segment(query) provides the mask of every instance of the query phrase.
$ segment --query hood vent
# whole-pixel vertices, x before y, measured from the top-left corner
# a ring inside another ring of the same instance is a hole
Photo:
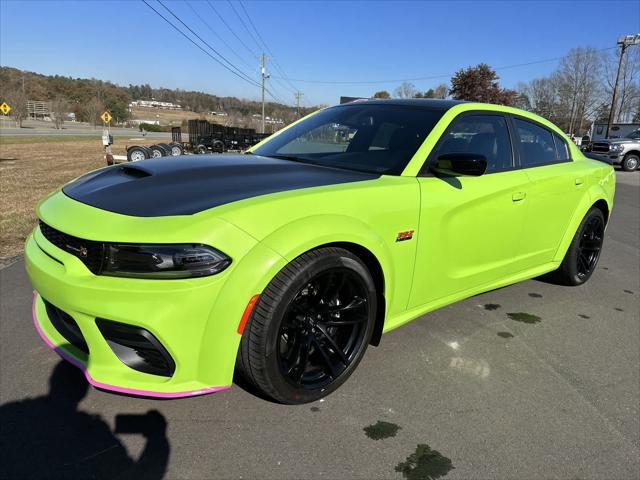
[[[153,175],[149,170],[142,168],[138,166],[128,165],[123,165],[119,167],[120,171],[130,176],[138,178],[142,178],[147,177]]]

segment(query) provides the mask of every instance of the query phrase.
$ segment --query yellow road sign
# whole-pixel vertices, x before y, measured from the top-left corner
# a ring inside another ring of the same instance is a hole
[[[105,111],[101,116],[100,118],[102,119],[104,123],[108,123],[111,121],[112,117],[108,111]]]
[[[4,115],[8,115],[11,109],[11,107],[5,102],[0,105],[0,110]]]

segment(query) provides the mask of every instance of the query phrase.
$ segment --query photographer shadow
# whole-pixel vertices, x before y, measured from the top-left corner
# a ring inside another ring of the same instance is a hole
[[[166,420],[160,413],[154,410],[142,415],[117,415],[116,420],[116,431],[112,432],[109,426],[100,416],[79,410],[79,404],[86,395],[89,387],[81,371],[65,361],[60,361],[51,373],[49,394],[0,405],[0,478],[113,478],[162,479],[166,471],[170,452],[170,447],[166,434]],[[124,446],[117,437],[115,432],[141,434],[146,438],[146,445],[138,460],[132,459]]]

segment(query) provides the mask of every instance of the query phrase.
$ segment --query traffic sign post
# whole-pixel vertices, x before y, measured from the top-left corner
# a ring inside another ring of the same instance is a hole
[[[103,120],[104,126],[102,138],[102,141],[104,149],[104,159],[108,165],[113,165],[114,161],[110,146],[113,142],[113,138],[110,134],[110,122],[112,118],[111,114],[107,110],[99,117]]]
[[[105,111],[101,116],[100,118],[102,119],[105,125],[108,125],[112,119],[112,117],[108,111]]]
[[[0,112],[5,116],[7,116],[9,113],[11,109],[11,107],[5,102],[3,102],[0,106]],[[4,127],[4,118],[2,122],[3,124]]]

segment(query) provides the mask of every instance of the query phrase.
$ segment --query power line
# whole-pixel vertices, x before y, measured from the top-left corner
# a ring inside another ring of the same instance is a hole
[[[337,84],[335,85],[344,84],[364,85],[367,84],[381,84],[403,82],[411,81],[428,80],[443,78],[449,78],[454,74],[441,74],[439,75],[425,76],[400,79],[376,80],[350,81],[329,81],[305,79],[290,79],[293,81],[302,83],[323,84]],[[566,57],[562,56],[523,63],[509,65],[495,68],[496,71],[544,63],[561,60]],[[618,47],[605,47],[596,51],[604,51],[614,49]],[[273,76],[273,78],[285,78]]]
[[[198,13],[188,0],[185,0],[185,2],[192,11],[209,30],[240,60],[243,64],[249,68],[253,69],[254,67],[249,64],[243,57],[239,55],[235,49],[225,41],[223,37],[218,34],[205,19],[203,16]]]
[[[273,64],[282,76],[287,82],[291,87],[291,92],[295,94],[299,89],[291,82],[278,62],[276,57],[267,45],[259,31],[256,27],[242,1],[238,0],[238,2],[250,24],[262,44],[267,52],[271,55]],[[288,89],[284,85],[283,88]]]
[[[237,72],[223,63],[191,38],[187,35],[175,25],[161,13],[153,7],[145,0],[140,0],[159,16],[174,29],[195,46],[199,49],[205,54],[221,66],[239,78],[254,86],[258,87],[261,85],[247,77],[242,74]]]
[[[210,0],[206,0],[209,6],[216,14],[227,28],[234,36],[245,48],[250,53],[252,57],[257,58],[260,56],[257,54],[249,47],[246,44],[235,32],[227,22],[224,18],[212,4]]]
[[[217,55],[240,74],[250,81],[255,81],[231,62],[219,52],[214,48],[205,40],[201,37],[183,21],[170,9],[160,0],[157,0],[160,5],[166,10],[177,20],[204,44]]]
[[[227,1],[231,8],[234,12],[244,28],[255,43],[258,47],[259,50],[263,49],[262,48],[251,31],[249,29],[246,24],[233,5],[234,4],[230,1],[232,0],[227,0]]]

